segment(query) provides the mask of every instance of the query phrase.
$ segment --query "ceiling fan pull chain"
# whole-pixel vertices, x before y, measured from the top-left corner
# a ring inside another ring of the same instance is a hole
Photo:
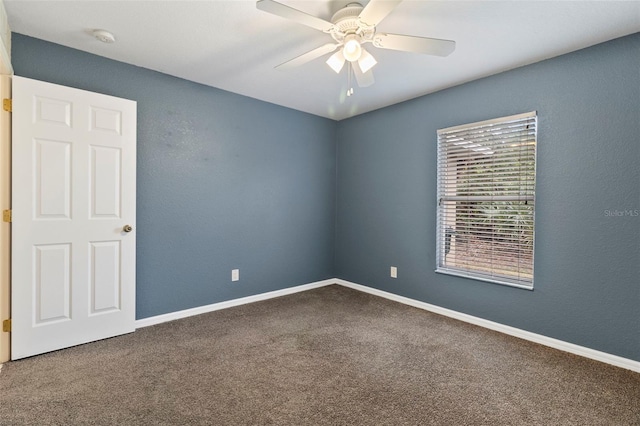
[[[347,74],[347,78],[348,82],[347,87],[347,96],[350,97],[354,92],[352,84],[352,77],[353,71],[351,62],[348,63]]]

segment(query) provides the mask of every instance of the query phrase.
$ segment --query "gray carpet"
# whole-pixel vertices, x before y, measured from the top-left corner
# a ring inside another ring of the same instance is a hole
[[[132,334],[5,364],[0,372],[0,424],[5,425],[343,425],[640,425],[640,374],[603,364],[338,286],[332,286],[141,329]]]

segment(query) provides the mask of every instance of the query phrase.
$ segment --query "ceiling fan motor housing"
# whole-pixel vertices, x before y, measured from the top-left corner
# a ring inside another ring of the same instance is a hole
[[[371,40],[375,32],[375,27],[367,28],[363,26],[359,19],[359,16],[363,9],[362,5],[358,3],[349,3],[348,5],[338,11],[332,16],[331,21],[336,27],[337,31],[332,31],[331,35],[337,42],[342,43],[347,35],[356,34],[363,40]]]

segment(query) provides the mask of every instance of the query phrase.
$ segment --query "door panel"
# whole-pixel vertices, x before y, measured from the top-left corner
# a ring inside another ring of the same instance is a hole
[[[12,250],[12,359],[20,358],[130,332],[135,329],[135,269],[136,103],[131,101],[18,77],[13,77],[13,166],[12,195],[13,199]],[[124,225],[133,225],[133,232],[123,232]]]
[[[91,253],[91,281],[90,285],[91,293],[91,310],[90,314],[98,314],[113,311],[120,309],[120,303],[121,285],[119,265],[120,253],[120,241],[109,241],[107,242],[94,242],[90,243]]]
[[[55,99],[45,98],[38,96],[34,96],[35,112],[34,122],[40,124],[50,124],[61,125],[71,129],[71,111],[72,103],[63,99]]]
[[[35,185],[34,220],[71,219],[71,143],[41,139],[34,139],[33,178]]]
[[[91,146],[91,168],[90,175],[91,177],[90,188],[92,199],[91,208],[91,218],[120,218],[121,191],[120,190],[121,184],[120,179],[121,173],[121,151],[119,148]]]
[[[38,326],[55,321],[65,321],[71,319],[70,304],[71,276],[71,249],[70,244],[48,244],[44,245],[34,245],[35,259],[34,265],[35,315],[34,325]]]

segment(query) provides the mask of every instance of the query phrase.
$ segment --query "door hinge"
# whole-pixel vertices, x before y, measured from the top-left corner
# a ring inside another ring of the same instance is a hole
[[[3,210],[2,218],[3,222],[12,222],[12,210]]]
[[[12,324],[12,323],[11,319],[7,319],[2,322],[2,331],[5,332],[11,332]]]
[[[3,109],[8,112],[12,112],[12,99],[8,98],[4,98],[6,99],[3,99]]]

